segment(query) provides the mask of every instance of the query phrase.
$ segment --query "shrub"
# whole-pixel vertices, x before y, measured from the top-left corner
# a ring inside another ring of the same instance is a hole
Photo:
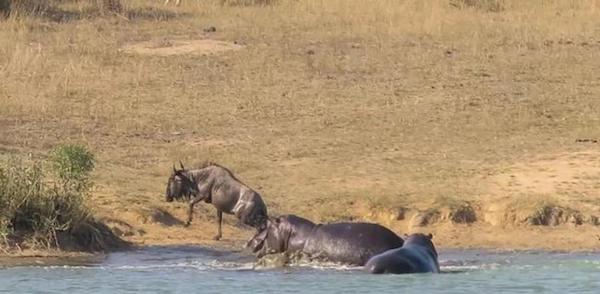
[[[475,211],[471,205],[467,203],[462,203],[464,204],[457,205],[450,207],[450,211],[449,216],[450,220],[454,223],[462,223],[466,224],[475,222],[477,220]]]
[[[84,194],[91,188],[91,184],[89,180],[89,176],[95,165],[95,160],[94,155],[83,146],[79,145],[62,145],[53,149],[50,153],[50,160],[54,172],[60,182],[61,188],[65,188],[69,190],[73,190]]]
[[[10,1],[8,0],[0,0],[0,17],[8,15],[10,11]]]
[[[43,15],[47,12],[50,7],[49,1],[45,0],[17,0],[19,1],[11,0],[0,0],[0,12],[3,12],[4,14],[15,13],[21,15]]]
[[[0,0],[0,17],[10,15],[21,17],[26,17],[30,16],[39,17],[46,17],[54,20],[61,21],[73,17],[73,13],[60,9],[61,4],[67,1],[62,0]],[[87,0],[91,6],[95,8],[91,11],[97,12],[120,13],[124,10],[120,0]]]
[[[68,145],[58,147],[52,151],[50,156],[53,169],[59,180],[52,182],[46,180],[46,176],[39,161],[29,162],[14,158],[0,164],[0,236],[7,244],[9,239],[18,242],[28,242],[29,247],[35,247],[40,244],[47,248],[54,247],[61,249],[96,250],[101,250],[120,245],[121,241],[105,226],[94,219],[85,203],[85,197],[89,192],[90,182],[89,175],[94,165],[93,155],[81,146]]]
[[[13,159],[0,169],[0,200],[1,204],[0,213],[3,217],[3,223],[1,231],[7,236],[29,237],[33,241],[41,241],[48,247],[57,242],[56,236],[58,232],[67,231],[88,219],[89,215],[87,208],[83,205],[82,196],[57,186],[48,187],[44,180],[41,164],[37,161],[27,165],[22,161]]]

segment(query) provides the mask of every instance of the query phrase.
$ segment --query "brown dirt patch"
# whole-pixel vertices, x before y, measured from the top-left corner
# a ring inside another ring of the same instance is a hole
[[[600,185],[600,152],[592,150],[567,153],[547,154],[529,160],[508,166],[501,172],[489,178],[487,194],[483,211],[483,219],[488,223],[495,226],[503,226],[509,224],[526,224],[531,225],[554,226],[564,224],[579,225],[586,221],[594,226],[595,220],[594,213],[598,210],[596,195],[591,192],[599,189]]]
[[[594,150],[590,151],[562,154],[548,155],[526,162],[515,164],[509,167],[503,172],[493,177],[490,189],[491,194],[498,196],[509,194],[521,194],[525,195],[530,194],[563,194],[584,193],[588,191],[600,188],[600,152]]]
[[[192,54],[190,55],[206,55],[223,53],[223,52],[242,49],[244,46],[235,43],[209,39],[202,39],[200,40],[159,40],[147,41],[128,45],[122,48],[122,52],[144,55],[167,56]]]

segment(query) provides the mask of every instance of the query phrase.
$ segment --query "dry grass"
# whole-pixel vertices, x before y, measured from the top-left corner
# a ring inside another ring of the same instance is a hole
[[[0,23],[0,150],[5,153],[42,153],[62,141],[84,142],[98,153],[96,211],[108,217],[120,218],[151,233],[152,227],[131,216],[152,206],[168,210],[178,217],[185,207],[162,202],[166,178],[172,162],[211,159],[231,168],[242,180],[262,193],[272,213],[295,213],[322,220],[361,218],[355,206],[404,207],[424,210],[441,196],[482,204],[504,197],[517,197],[516,192],[502,190],[494,194],[488,190],[487,179],[517,162],[526,162],[538,155],[597,149],[592,143],[575,143],[577,138],[600,138],[600,79],[598,75],[600,35],[597,25],[600,8],[595,0],[563,1],[502,1],[502,9],[496,12],[451,5],[449,1],[377,0],[354,1],[350,6],[347,0],[281,0],[271,5],[221,5],[221,1],[183,1],[181,7],[164,7],[160,1],[124,1],[124,17],[96,17],[86,1],[67,1],[58,7],[71,16],[58,21],[42,18],[11,18]],[[148,41],[204,38],[235,42],[246,47],[218,55],[141,56],[120,51],[126,45]],[[597,189],[580,198],[594,210],[598,208]],[[577,208],[577,196],[569,206]],[[216,32],[203,31],[214,25]]]
[[[7,253],[28,250],[60,250],[99,251],[116,249],[126,244],[116,237],[110,228],[95,219],[86,205],[86,201],[91,185],[87,175],[93,167],[93,156],[78,146],[65,146],[53,150],[51,162],[54,173],[44,171],[42,162],[28,162],[21,159],[12,159],[8,161],[0,161],[0,242],[0,250]]]

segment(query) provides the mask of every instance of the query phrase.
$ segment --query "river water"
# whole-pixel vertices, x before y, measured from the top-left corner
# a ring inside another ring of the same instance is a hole
[[[198,247],[151,247],[142,249],[109,254],[100,261],[75,265],[66,262],[52,265],[0,266],[0,293],[223,293],[427,293],[600,293],[600,253],[506,252],[467,250],[453,250],[439,251],[443,274],[375,275],[366,274],[356,267],[348,267],[330,264],[303,264],[285,267],[256,267],[252,257],[242,252],[217,250]]]

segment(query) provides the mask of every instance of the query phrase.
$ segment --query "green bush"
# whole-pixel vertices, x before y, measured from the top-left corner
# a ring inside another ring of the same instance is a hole
[[[54,172],[60,182],[61,186],[69,190],[73,190],[81,193],[85,193],[91,188],[91,184],[89,180],[90,174],[94,168],[95,164],[95,160],[94,155],[83,146],[79,145],[62,145],[53,149],[50,153],[50,160]]]
[[[0,214],[2,218],[0,230],[4,237],[16,236],[37,242],[41,242],[48,247],[55,245],[58,241],[56,236],[60,232],[67,232],[79,224],[88,220],[90,215],[83,202],[83,195],[67,187],[61,187],[57,184],[50,186],[44,180],[44,174],[39,161],[27,164],[20,160],[12,159],[0,168]]]
[[[67,145],[52,150],[50,158],[54,172],[59,181],[48,181],[40,161],[31,162],[13,158],[0,164],[0,242],[3,238],[5,245],[11,240],[15,242],[27,242],[29,247],[35,247],[39,245],[49,248],[88,250],[101,250],[112,247],[120,241],[108,228],[94,219],[85,203],[85,199],[91,185],[89,175],[94,166],[94,156],[81,146]]]

